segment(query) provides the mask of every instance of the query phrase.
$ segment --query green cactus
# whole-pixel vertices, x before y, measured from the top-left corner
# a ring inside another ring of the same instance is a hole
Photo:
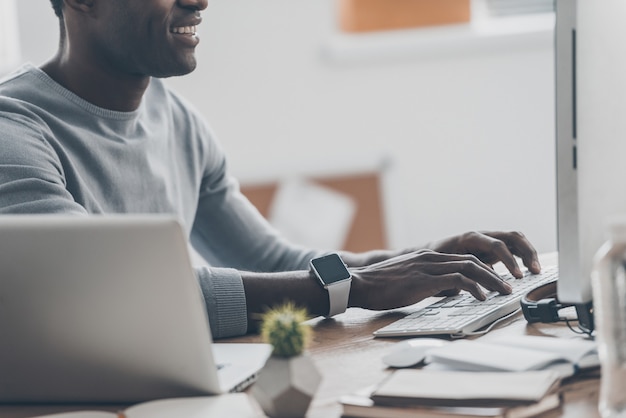
[[[261,329],[261,334],[264,341],[273,346],[273,356],[289,358],[300,355],[307,347],[311,337],[312,332],[310,326],[303,323],[309,318],[306,309],[296,307],[292,302],[288,302],[283,305],[277,307],[270,310],[264,314]]]

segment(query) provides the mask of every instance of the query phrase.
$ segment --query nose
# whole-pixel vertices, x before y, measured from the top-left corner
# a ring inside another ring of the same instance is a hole
[[[188,8],[192,8],[198,10],[205,10],[208,5],[208,0],[178,0],[178,4],[179,3],[181,7]]]

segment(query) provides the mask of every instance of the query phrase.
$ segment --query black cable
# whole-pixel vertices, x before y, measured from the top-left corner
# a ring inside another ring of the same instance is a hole
[[[562,321],[566,322],[567,325],[570,330],[575,333],[581,335],[585,334],[589,336],[590,338],[592,335],[592,331],[582,328],[579,325],[576,330],[572,325],[571,322],[573,322],[569,319],[564,317],[560,317],[559,320]]]

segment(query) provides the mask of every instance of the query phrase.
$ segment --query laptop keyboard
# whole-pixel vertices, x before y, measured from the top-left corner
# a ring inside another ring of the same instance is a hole
[[[508,295],[503,295],[497,292],[489,292],[485,301],[476,300],[469,292],[462,292],[457,295],[445,298],[419,309],[415,312],[374,332],[374,336],[385,337],[431,335],[449,334],[455,336],[467,335],[485,326],[506,315],[516,311],[520,308],[520,300],[529,290],[558,278],[558,269],[555,265],[547,268],[542,268],[542,272],[536,275],[526,271],[523,278],[515,279],[509,272],[500,276],[512,286],[512,293]]]

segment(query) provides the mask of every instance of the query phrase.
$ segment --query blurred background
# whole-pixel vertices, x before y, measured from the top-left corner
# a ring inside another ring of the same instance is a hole
[[[517,229],[525,233],[541,253],[556,250],[553,10],[550,0],[210,0],[199,29],[198,68],[192,74],[166,81],[205,115],[229,156],[231,170],[261,212],[302,243],[360,250],[377,247],[400,248],[471,230]],[[27,61],[39,65],[55,54],[59,27],[48,0],[0,0],[0,71],[6,72]],[[17,27],[6,24],[17,16]]]

